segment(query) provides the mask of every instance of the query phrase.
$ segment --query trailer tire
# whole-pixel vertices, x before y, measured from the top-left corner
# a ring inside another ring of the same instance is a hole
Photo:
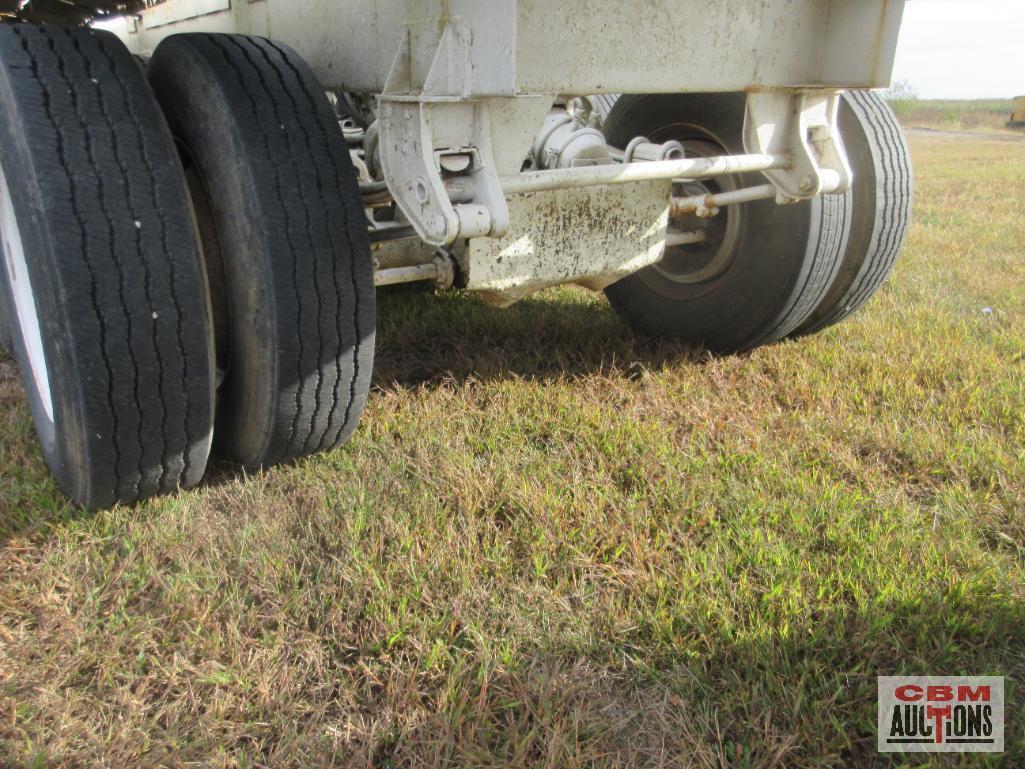
[[[839,267],[847,232],[847,209],[841,196],[826,196],[798,204],[782,207],[769,200],[725,208],[709,226],[708,246],[683,246],[668,250],[664,259],[607,287],[606,294],[619,315],[641,333],[674,338],[721,353],[745,350],[782,339],[798,327],[821,300]],[[618,98],[605,115],[604,129],[610,145],[622,147],[634,136],[642,135],[654,142],[680,140],[689,154],[743,154],[742,132],[746,102],[744,94],[683,94],[679,95],[625,95]],[[763,184],[765,179],[758,174],[745,174],[705,183],[703,189],[710,191]]]
[[[137,63],[115,36],[97,29],[0,25],[0,220],[4,256],[0,274],[15,350],[45,459],[62,491],[85,508],[104,507],[199,483],[205,470],[213,427],[213,353],[208,302],[194,221],[170,134]]]
[[[868,91],[849,91],[843,94],[839,119],[841,133],[854,174],[854,182],[845,202],[851,209],[850,234],[840,268],[826,294],[815,309],[794,333],[800,335],[815,333],[842,321],[862,307],[881,287],[891,272],[906,240],[911,217],[913,190],[912,164],[903,132],[891,108],[878,94]]]
[[[348,149],[324,91],[300,57],[281,43],[251,36],[197,33],[169,36],[159,45],[148,63],[148,77],[186,160],[188,172],[196,175],[214,226],[201,228],[210,252],[221,254],[224,263],[210,265],[213,284],[223,277],[223,301],[214,285],[214,313],[224,319],[217,350],[223,369],[214,444],[229,458],[247,467],[267,466],[338,446],[352,434],[366,403],[373,365],[375,309],[372,265],[362,201]]]

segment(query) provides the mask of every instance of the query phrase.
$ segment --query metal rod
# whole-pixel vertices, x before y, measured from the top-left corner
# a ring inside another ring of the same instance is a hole
[[[438,265],[434,263],[428,263],[413,266],[390,268],[374,271],[374,286],[380,286],[425,280],[434,280],[438,278],[439,272]]]
[[[706,239],[706,233],[702,231],[689,231],[685,232],[667,232],[665,239],[665,247],[668,248],[676,246],[703,243]]]
[[[719,208],[729,205],[775,198],[777,190],[775,186],[771,184],[757,186],[728,192],[700,194],[688,197],[672,197],[670,212],[671,216],[677,216],[696,213],[700,216],[704,212],[716,212]]]
[[[786,155],[751,154],[745,155],[699,158],[603,165],[520,173],[499,177],[504,194],[511,194],[656,180],[682,178],[693,179],[706,178],[727,174],[752,172],[788,167],[791,159]]]
[[[369,230],[368,235],[370,244],[399,240],[418,238],[416,231],[411,225],[393,225]]]

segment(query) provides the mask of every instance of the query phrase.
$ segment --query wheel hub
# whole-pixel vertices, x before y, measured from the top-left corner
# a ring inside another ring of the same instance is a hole
[[[692,214],[671,218],[666,234],[698,231],[705,236],[703,242],[667,247],[663,260],[653,265],[653,269],[666,279],[683,284],[695,284],[713,280],[727,271],[732,263],[740,227],[741,207],[730,207],[711,217],[702,217]],[[736,180],[730,177],[708,180],[679,180],[674,182],[672,195],[681,197],[714,194],[738,188]],[[691,140],[682,142],[688,156],[712,157],[725,153],[722,148],[708,141]]]

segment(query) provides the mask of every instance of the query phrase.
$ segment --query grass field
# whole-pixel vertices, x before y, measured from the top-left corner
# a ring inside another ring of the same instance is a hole
[[[363,425],[345,451],[245,478],[221,464],[207,486],[173,498],[91,515],[66,507],[43,466],[12,363],[0,368],[0,766],[50,767],[595,766],[741,767],[998,766],[998,760],[884,761],[875,750],[875,675],[888,673],[993,674],[1008,676],[1008,767],[1025,763],[1025,143],[913,138],[917,216],[908,248],[887,288],[851,322],[818,336],[722,359],[631,338],[603,300],[577,291],[554,291],[505,311],[490,310],[469,296],[382,295],[376,384]]]
[[[1013,110],[1013,100],[994,99],[974,100],[897,100],[889,102],[903,125],[913,127],[922,127],[943,130],[1010,133],[1007,124]]]

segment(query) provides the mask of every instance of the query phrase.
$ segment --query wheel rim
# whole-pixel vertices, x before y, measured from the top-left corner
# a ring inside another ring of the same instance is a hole
[[[190,148],[179,137],[174,137],[175,145],[182,165],[202,247],[207,280],[211,298],[211,306],[214,329],[216,376],[216,388],[220,392],[228,376],[230,365],[230,317],[227,279],[222,247],[215,223],[212,199]]]
[[[732,263],[740,227],[740,212],[737,207],[726,207],[717,216],[706,218],[689,215],[671,219],[668,232],[700,231],[706,236],[703,242],[666,248],[665,257],[652,267],[662,277],[675,283],[690,284],[702,283],[715,279],[728,270]],[[673,182],[673,196],[705,195],[738,189],[736,179],[728,176],[717,180],[686,180]],[[684,140],[683,145],[687,156],[708,157],[727,154],[720,146],[704,140]]]
[[[27,357],[38,400],[49,422],[53,422],[53,405],[47,365],[36,303],[17,220],[13,207],[9,187],[4,170],[0,166],[0,233],[4,255],[3,263],[11,288],[18,329]]]

